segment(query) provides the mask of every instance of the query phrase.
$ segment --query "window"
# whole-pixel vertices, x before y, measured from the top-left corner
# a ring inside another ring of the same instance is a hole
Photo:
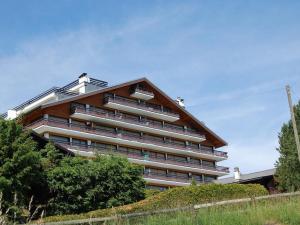
[[[126,136],[138,138],[140,138],[140,133],[138,132],[130,131],[126,130],[122,130],[121,133]]]
[[[166,141],[166,143],[168,143],[179,146],[185,147],[185,142],[184,141],[180,141],[168,138]]]
[[[180,156],[172,155],[169,154],[168,156],[168,160],[176,161],[183,162],[187,162],[187,158],[185,157]]]
[[[172,110],[172,109],[168,107],[165,107],[164,105],[163,110],[165,112],[170,112],[171,114]]]
[[[141,123],[142,122],[148,126],[161,127],[162,127],[162,122],[155,120],[149,119],[144,117],[141,119]]]
[[[86,123],[82,121],[74,120],[72,120],[72,124],[82,126],[86,126]]]
[[[165,159],[165,154],[164,153],[152,152],[147,152],[144,154],[147,154],[150,158]]]
[[[50,135],[49,138],[50,140],[54,142],[67,143],[69,142],[69,138],[67,137],[58,136],[54,135]]]
[[[97,107],[91,106],[90,109],[90,111],[93,111],[99,114],[114,114],[114,111],[112,110],[104,109]]]
[[[163,142],[164,138],[163,140],[163,137],[160,137],[146,134],[142,137],[146,140],[148,140],[158,142]]]
[[[145,102],[146,107],[157,110],[161,110],[161,106],[156,104],[146,102],[146,104]]]
[[[49,120],[56,121],[56,122],[69,123],[69,120],[66,118],[58,117],[50,115],[49,116]]]
[[[152,169],[151,167],[151,171],[150,174],[157,175],[165,176],[166,174],[166,170],[156,169]]]
[[[95,125],[95,129],[100,131],[104,131],[108,132],[113,133],[115,132],[115,128],[105,126],[99,125]]]
[[[187,131],[190,131],[194,133],[197,132],[197,129],[193,127],[188,126],[187,129]]]
[[[134,104],[138,104],[138,100],[124,97],[122,96],[116,96],[116,99],[122,101]]]
[[[73,138],[72,140],[72,144],[75,145],[87,145],[87,141],[86,140],[82,140]]]
[[[200,164],[200,160],[198,159],[190,158],[190,163],[195,164],[201,165]]]
[[[199,145],[200,144],[191,142],[190,141],[189,146],[194,149],[198,149],[199,147]]]
[[[202,182],[202,175],[197,174],[193,174],[192,177],[195,181]]]
[[[144,170],[144,174],[150,174],[150,168],[145,168]]]
[[[71,108],[76,108],[74,107],[78,108],[76,107],[81,108],[85,108],[86,106],[87,105],[80,103],[74,102],[71,104]]]
[[[143,154],[142,153],[141,150],[129,148],[127,150],[128,154],[139,155]]]
[[[204,181],[207,182],[211,182],[215,180],[216,178],[217,177],[205,175],[204,177]]]
[[[139,116],[132,115],[123,113],[121,114],[120,112],[120,117],[125,119],[134,121],[138,122],[139,120]]]
[[[213,152],[213,147],[209,146],[203,146],[201,145],[200,149],[204,151],[211,152]]]
[[[91,144],[97,148],[103,149],[114,150],[116,149],[116,146],[108,144],[98,143],[93,143]]]
[[[189,177],[190,176],[186,173],[182,173],[173,171],[169,171],[168,176],[171,177],[184,179],[188,179]]]
[[[210,167],[214,167],[215,165],[216,164],[212,161],[210,161],[202,160],[202,165],[205,166]]]
[[[174,124],[166,123],[165,122],[164,127],[172,129],[179,130],[183,131],[183,126],[178,125]]]

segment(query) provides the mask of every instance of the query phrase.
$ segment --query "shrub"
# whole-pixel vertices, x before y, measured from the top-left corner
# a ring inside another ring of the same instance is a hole
[[[51,192],[52,197],[49,202],[48,213],[52,214],[79,213],[102,208],[108,208],[131,203],[144,199],[144,180],[142,179],[141,172],[142,168],[136,165],[129,163],[127,159],[115,156],[98,156],[95,160],[90,160],[79,157],[67,157],[62,160],[59,165],[52,169],[48,174],[48,182]]]
[[[44,222],[70,220],[91,218],[109,216],[117,214],[125,214],[137,212],[151,211],[155,210],[179,207],[183,207],[198,204],[217,201],[240,198],[249,197],[254,197],[264,195],[268,193],[264,187],[260,185],[254,184],[207,184],[205,185],[197,186],[181,187],[170,189],[161,193],[148,198],[139,202],[123,206],[117,207],[113,209],[108,209],[92,211],[87,213],[75,215],[55,216],[46,218]]]

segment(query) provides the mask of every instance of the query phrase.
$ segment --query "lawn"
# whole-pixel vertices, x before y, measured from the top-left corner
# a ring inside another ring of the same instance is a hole
[[[236,205],[212,207],[213,208],[202,209],[192,212],[181,212],[137,218],[126,220],[122,220],[106,223],[112,225],[178,225],[300,225],[300,196],[296,197],[288,197],[268,200],[264,200],[254,203],[245,203]]]

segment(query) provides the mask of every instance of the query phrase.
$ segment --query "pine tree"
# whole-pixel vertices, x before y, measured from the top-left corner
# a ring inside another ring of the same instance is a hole
[[[283,191],[293,191],[300,190],[300,162],[299,162],[297,149],[293,131],[293,128],[291,120],[282,126],[281,131],[278,136],[279,140],[279,148],[276,149],[280,154],[279,158],[275,165],[276,167],[276,174],[275,176],[278,183],[279,189]],[[300,100],[294,108],[296,122],[299,134],[300,132]]]

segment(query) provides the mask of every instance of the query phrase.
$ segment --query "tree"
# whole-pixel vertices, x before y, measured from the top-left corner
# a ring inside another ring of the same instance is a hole
[[[279,148],[276,149],[280,154],[279,158],[275,165],[276,167],[276,174],[275,176],[279,186],[279,189],[285,191],[293,191],[300,190],[300,164],[298,159],[298,155],[291,120],[289,122],[283,125],[279,134]],[[295,116],[298,132],[300,131],[300,101],[294,108]]]
[[[13,207],[19,214],[25,206],[27,206],[31,196],[42,194],[37,192],[37,190],[41,190],[45,188],[46,184],[46,178],[44,175],[41,160],[41,156],[37,148],[37,143],[33,141],[28,133],[23,131],[22,127],[14,121],[8,121],[0,120],[0,190],[3,194],[3,203],[5,208]],[[38,197],[34,199],[38,201]]]
[[[69,157],[62,160],[59,165],[48,173],[48,181],[52,197],[49,202],[49,209],[48,213],[53,214],[78,213],[97,209],[101,208],[105,208],[127,204],[140,200],[144,198],[144,181],[141,175],[142,170],[141,167],[129,163],[127,159],[115,156],[99,156],[94,160],[90,160],[77,157]]]
[[[67,213],[78,213],[96,209],[117,206],[134,202],[144,198],[144,188],[145,184],[142,175],[142,168],[136,165],[129,163],[127,159],[115,156],[98,156],[93,160],[66,156],[57,150],[53,144],[49,143],[42,149],[31,137],[29,132],[24,131],[22,127],[15,121],[5,121],[0,119],[0,193],[2,193],[2,206],[4,210],[10,209],[9,213],[17,214],[17,219],[22,218],[21,214],[25,212],[33,195],[33,210],[38,205],[44,205],[48,215]]]

